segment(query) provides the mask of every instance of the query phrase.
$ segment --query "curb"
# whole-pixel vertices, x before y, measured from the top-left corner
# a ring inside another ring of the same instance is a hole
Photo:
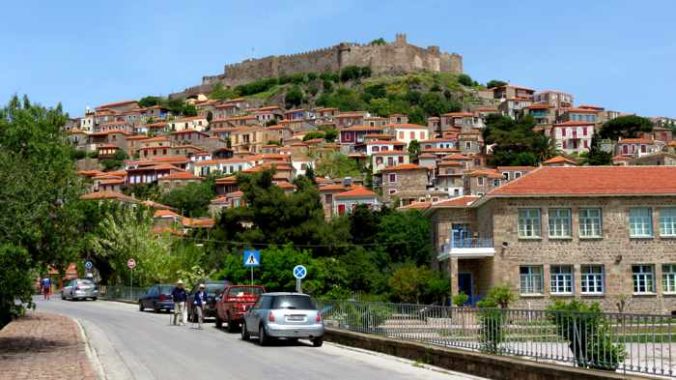
[[[95,349],[92,348],[89,342],[86,332],[78,319],[72,319],[78,327],[85,346],[85,352],[93,368],[97,375],[97,378],[102,380],[106,379],[105,373],[102,365],[97,354]]]

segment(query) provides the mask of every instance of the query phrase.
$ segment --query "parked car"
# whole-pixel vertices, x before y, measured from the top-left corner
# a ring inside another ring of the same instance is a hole
[[[159,284],[150,287],[138,301],[139,311],[143,311],[147,308],[159,312],[163,310],[169,311],[173,311],[174,307],[173,299],[171,294],[174,287],[172,284]]]
[[[243,320],[244,313],[255,304],[261,294],[265,293],[265,288],[262,286],[238,285],[228,285],[223,290],[220,298],[217,299],[216,306],[216,327],[221,328],[224,322],[227,323],[227,328],[228,332],[235,332],[239,327]]]
[[[61,298],[65,300],[66,299],[77,300],[85,300],[88,298],[96,301],[98,296],[98,289],[96,285],[92,280],[86,279],[73,279],[66,284],[61,291]]]
[[[202,282],[206,286],[205,290],[207,294],[207,302],[203,310],[204,314],[204,318],[216,318],[216,302],[224,288],[230,283],[226,281],[214,281],[209,280]],[[190,292],[189,292],[186,304],[188,320],[193,322],[197,321],[197,313],[193,306],[194,295],[198,290],[199,284],[196,284]]]
[[[323,345],[324,326],[321,314],[309,295],[298,293],[280,293],[266,293],[261,296],[254,306],[245,313],[241,333],[242,340],[248,340],[253,335],[257,336],[260,345],[265,345],[272,339],[276,338],[299,339],[309,339],[316,348]]]

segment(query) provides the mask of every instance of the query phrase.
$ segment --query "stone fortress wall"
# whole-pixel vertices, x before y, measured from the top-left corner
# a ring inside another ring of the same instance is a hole
[[[374,75],[387,74],[400,74],[421,71],[463,73],[462,56],[456,53],[449,53],[441,52],[438,46],[431,46],[424,48],[409,44],[405,34],[397,34],[394,42],[381,45],[342,43],[326,48],[288,55],[272,56],[259,59],[250,59],[234,64],[225,65],[223,74],[203,77],[201,85],[189,88],[180,93],[172,94],[171,97],[181,97],[193,95],[202,92],[208,92],[215,83],[222,83],[225,87],[238,85],[269,77],[307,72],[337,72],[348,66],[367,66],[371,68]]]

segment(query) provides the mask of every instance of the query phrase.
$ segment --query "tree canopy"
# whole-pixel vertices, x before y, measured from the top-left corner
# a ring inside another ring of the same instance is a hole
[[[605,139],[618,140],[620,137],[625,138],[633,138],[638,137],[642,133],[648,133],[652,131],[653,125],[649,119],[634,115],[629,115],[625,116],[621,116],[606,122],[601,128],[599,132],[599,137]]]
[[[487,116],[486,127],[483,132],[484,140],[486,145],[496,144],[493,148],[493,154],[489,160],[490,164],[497,166],[524,165],[535,165],[555,155],[556,151],[551,139],[543,134],[532,131],[536,124],[532,117],[527,116],[519,120],[514,120],[509,117],[498,114],[492,114]]]

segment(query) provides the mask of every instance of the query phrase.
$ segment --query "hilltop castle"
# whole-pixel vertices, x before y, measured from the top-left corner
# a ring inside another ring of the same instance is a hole
[[[180,93],[172,94],[172,98],[194,95],[201,92],[208,92],[214,84],[221,83],[227,87],[246,83],[263,78],[305,72],[337,72],[347,66],[367,66],[371,68],[374,75],[383,74],[399,74],[420,71],[462,73],[462,56],[456,53],[450,53],[440,52],[438,45],[423,48],[407,43],[406,34],[397,34],[394,42],[382,44],[368,44],[342,43],[327,48],[290,55],[272,56],[259,59],[249,59],[240,63],[225,65],[223,74],[203,77],[201,85],[189,88]]]

